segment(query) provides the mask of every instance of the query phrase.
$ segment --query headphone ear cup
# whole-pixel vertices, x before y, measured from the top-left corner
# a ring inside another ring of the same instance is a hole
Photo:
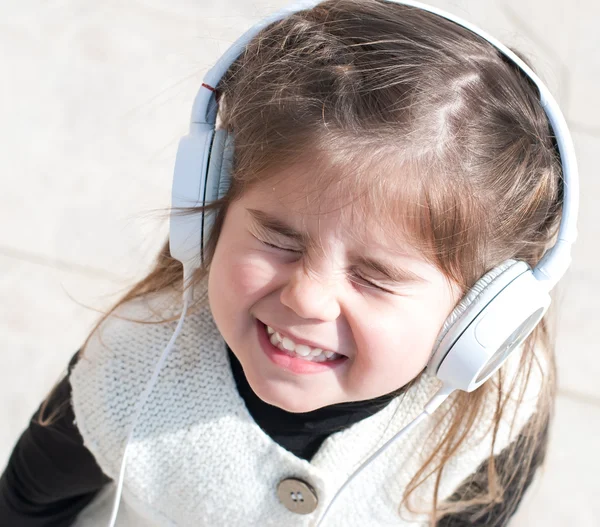
[[[437,339],[432,356],[427,366],[427,371],[452,387],[466,391],[473,391],[492,375],[538,324],[550,303],[550,296],[537,281],[527,263],[521,261],[507,260],[483,276],[469,291],[448,317]]]
[[[232,137],[223,128],[215,131],[208,162],[208,169],[206,175],[206,188],[204,201],[206,204],[215,201],[224,195],[228,186],[226,183],[230,180],[231,157],[233,144]]]
[[[202,206],[205,198],[206,177],[211,148],[215,132],[214,127],[208,124],[196,123],[194,133],[183,137],[180,141],[177,152],[173,179],[170,221],[169,245],[171,255],[185,266],[198,267],[201,255],[203,218],[201,214],[183,214],[177,209]]]
[[[441,342],[449,330],[460,317],[464,313],[469,309],[473,309],[485,288],[494,280],[505,271],[518,262],[515,260],[511,259],[505,261],[491,270],[478,280],[463,297],[451,313],[447,318],[442,328],[434,346],[433,354],[435,355]]]
[[[233,160],[233,136],[223,129],[220,129],[215,132],[210,154],[206,178],[206,190],[205,194],[204,205],[209,204],[225,196],[230,186]],[[202,240],[203,256],[206,252],[206,246],[210,237],[216,214],[215,211],[207,211],[202,213],[203,219]]]

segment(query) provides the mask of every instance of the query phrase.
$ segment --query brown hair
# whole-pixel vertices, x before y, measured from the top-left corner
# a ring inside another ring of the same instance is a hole
[[[195,271],[194,284],[205,280],[228,206],[254,184],[272,176],[274,167],[303,158],[308,153],[319,162],[352,169],[343,181],[322,178],[315,181],[315,190],[333,185],[359,206],[359,200],[369,210],[377,210],[383,224],[402,225],[426,256],[466,292],[484,273],[508,258],[520,259],[534,267],[555,238],[562,206],[560,163],[550,128],[533,83],[491,45],[465,28],[423,10],[376,0],[329,0],[311,9],[299,12],[265,28],[248,46],[218,85],[220,125],[235,135],[232,184],[225,198],[206,207],[216,215],[205,266]],[[465,510],[477,503],[490,506],[502,499],[503,487],[490,452],[486,484],[476,491],[441,502],[437,496],[444,466],[468,438],[485,405],[495,400],[494,440],[501,420],[506,418],[508,393],[521,399],[533,370],[544,363],[544,380],[536,412],[528,424],[525,443],[508,458],[509,467],[531,466],[537,445],[551,413],[555,387],[553,337],[548,314],[524,344],[518,376],[508,382],[501,371],[474,393],[458,393],[452,405],[453,422],[437,440],[433,453],[407,486],[403,502],[409,506],[410,496],[429,475],[435,478],[431,523],[451,511]],[[112,308],[144,295],[168,289],[182,292],[182,265],[171,257],[166,243],[149,275],[138,283]],[[198,214],[198,208],[181,212]]]

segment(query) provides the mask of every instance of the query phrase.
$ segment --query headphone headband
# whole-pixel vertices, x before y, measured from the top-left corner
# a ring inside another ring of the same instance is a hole
[[[520,68],[523,73],[533,81],[539,91],[540,103],[546,114],[554,133],[561,160],[564,185],[562,214],[557,243],[546,252],[541,260],[533,271],[537,280],[541,282],[547,291],[551,290],[567,270],[571,262],[571,247],[577,237],[577,223],[579,200],[579,184],[578,171],[573,141],[563,114],[557,102],[541,79],[514,53],[510,49],[478,27],[454,15],[432,6],[410,0],[385,0],[391,3],[416,7],[440,16],[456,23],[485,39]],[[203,85],[196,96],[192,111],[190,130],[191,134],[209,125],[214,126],[216,120],[217,108],[214,89],[235,60],[240,56],[246,46],[263,28],[296,12],[314,7],[321,1],[310,0],[295,3],[279,11],[250,28],[236,41],[229,48],[206,74],[203,80]]]

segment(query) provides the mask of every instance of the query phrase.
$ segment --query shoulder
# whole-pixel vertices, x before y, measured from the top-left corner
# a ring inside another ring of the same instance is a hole
[[[71,372],[72,404],[77,423],[85,444],[93,453],[103,470],[112,477],[116,475],[136,406],[176,329],[181,307],[171,293],[144,296],[120,305],[93,332]],[[168,356],[168,360],[160,372],[159,381],[170,383],[176,382],[181,372],[188,373],[193,370],[199,341],[211,334],[215,338],[218,334],[212,324],[199,323],[199,317],[213,320],[206,308],[198,313],[186,315],[182,329]]]
[[[167,291],[142,296],[123,303],[111,311],[93,331],[80,353],[79,359],[71,374],[75,381],[89,368],[98,368],[103,365],[112,364],[117,364],[130,355],[135,355],[138,361],[144,361],[147,355],[153,355],[153,350],[165,340],[166,335],[170,334],[177,324],[177,317],[181,311],[181,301],[172,293]]]
[[[447,500],[465,481],[471,481],[480,468],[493,457],[497,457],[505,450],[512,451],[519,438],[526,433],[528,423],[544,415],[543,405],[547,387],[545,355],[542,350],[531,364],[523,368],[523,363],[527,361],[522,350],[517,350],[498,373],[477,391],[469,394],[457,390],[438,408],[433,416],[423,424],[417,435],[421,445],[417,468],[412,473],[433,460],[443,464],[443,470],[440,475],[438,496],[439,500]],[[426,499],[435,489],[435,470],[425,480],[418,493]]]
[[[163,323],[170,299],[166,294],[141,297],[119,305],[98,325],[88,339],[84,348],[80,351],[78,360],[71,372],[71,381],[74,399],[90,398],[92,391],[96,391],[103,385],[119,392],[136,390],[131,383],[123,382],[128,378],[136,384],[132,375],[156,357],[156,351],[164,342],[170,330],[170,323]],[[110,397],[111,391],[107,390],[106,397]]]
[[[447,514],[436,523],[436,527],[461,527],[465,526],[500,527],[506,526],[519,506],[526,490],[530,486],[537,471],[544,461],[548,442],[548,420],[544,420],[544,425],[538,435],[530,435],[527,425],[514,442],[509,445],[498,455],[493,458],[494,467],[497,474],[497,484],[502,490],[502,499],[489,504],[476,504],[457,512]],[[484,495],[490,490],[489,479],[490,460],[486,460],[478,467],[477,471],[461,484],[447,501],[451,502],[462,501]]]
[[[491,460],[498,475],[497,483],[503,491],[503,500],[489,507],[472,507],[456,515],[450,515],[438,525],[443,526],[478,525],[497,526],[505,525],[517,508],[523,492],[530,483],[544,457],[548,436],[548,405],[550,394],[547,375],[551,372],[552,366],[545,349],[538,347],[525,356],[523,349],[519,350],[489,382],[487,393],[472,429],[446,467],[454,477],[449,477],[440,497],[450,502],[468,500],[470,496],[485,495],[491,487],[487,484]],[[462,480],[457,479],[461,471],[452,471],[458,466],[469,469],[462,472]],[[474,515],[482,520],[472,523],[470,519]]]

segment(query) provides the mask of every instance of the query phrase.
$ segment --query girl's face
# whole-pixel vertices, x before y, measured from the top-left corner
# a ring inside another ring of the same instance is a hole
[[[250,386],[263,401],[291,412],[305,412],[336,403],[371,399],[399,389],[418,375],[426,365],[438,333],[460,296],[458,285],[449,283],[440,271],[424,259],[401,237],[385,239],[382,229],[366,218],[352,220],[335,198],[303,194],[300,190],[310,181],[311,171],[302,164],[281,171],[276,183],[257,184],[229,207],[210,268],[208,289],[210,306],[218,329],[241,363]],[[269,334],[270,328],[278,332],[281,341]]]

